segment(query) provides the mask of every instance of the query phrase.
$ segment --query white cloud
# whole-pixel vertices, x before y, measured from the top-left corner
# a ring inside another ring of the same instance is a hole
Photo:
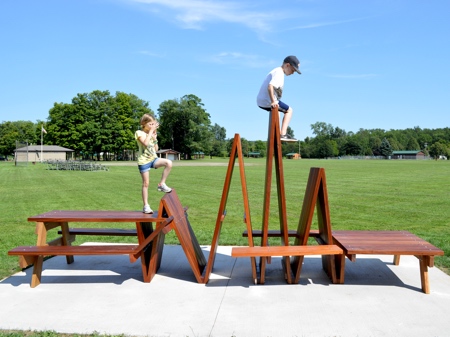
[[[262,68],[260,67],[267,68],[274,65],[274,61],[264,59],[257,55],[253,55],[236,52],[221,52],[221,53],[214,55],[207,60],[210,62],[220,64],[236,65],[245,67],[254,68]]]
[[[166,56],[165,55],[158,53],[156,53],[151,51],[141,50],[143,51],[139,51],[138,53],[144,55],[152,57],[162,58]]]
[[[240,24],[253,30],[259,34],[266,33],[271,31],[274,23],[282,20],[288,17],[287,13],[282,13],[270,11],[262,11],[254,10],[244,3],[239,2],[223,1],[193,0],[195,1],[175,0],[123,0],[129,3],[137,3],[143,5],[145,9],[164,16],[169,20],[175,19],[183,28],[192,29],[202,29],[205,23],[223,22]],[[170,9],[169,13],[163,9]],[[154,7],[159,5],[159,9]]]
[[[286,31],[292,30],[307,29],[318,28],[327,26],[338,25],[352,22],[364,20],[368,18],[369,17],[362,17],[364,18],[360,18],[345,20],[336,21],[322,22],[317,22],[289,28],[286,29]]]

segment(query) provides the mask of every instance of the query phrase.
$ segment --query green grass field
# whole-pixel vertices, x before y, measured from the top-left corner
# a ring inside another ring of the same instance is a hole
[[[450,163],[445,161],[369,160],[283,160],[284,169],[287,213],[289,228],[295,229],[298,223],[302,202],[310,167],[324,167],[326,171],[332,225],[335,229],[408,230],[445,251],[445,256],[436,258],[436,266],[448,272],[450,265],[450,175]],[[109,166],[109,171],[90,172],[82,171],[59,171],[47,170],[45,164],[29,165],[25,167],[16,167],[11,163],[2,163],[0,165],[0,279],[8,276],[19,270],[17,258],[8,256],[6,251],[19,245],[34,245],[36,240],[34,223],[27,222],[28,217],[52,210],[141,210],[141,180],[135,163],[102,163]],[[167,183],[177,191],[183,205],[188,207],[189,218],[200,244],[208,246],[211,242],[229,159],[204,159],[200,160],[175,162]],[[245,228],[239,170],[235,168],[227,204],[227,212],[220,239],[219,245],[247,245],[247,240],[240,235]],[[253,228],[261,229],[265,171],[265,159],[245,159],[245,169]],[[162,170],[151,171],[150,202],[153,209],[157,209],[162,194],[155,189]],[[279,229],[275,180],[274,174],[270,228]],[[134,238],[77,237],[77,244],[84,241],[135,242]],[[177,244],[179,240],[170,232],[165,243]],[[82,226],[110,226],[110,224],[83,224]],[[134,228],[131,223],[116,226]]]

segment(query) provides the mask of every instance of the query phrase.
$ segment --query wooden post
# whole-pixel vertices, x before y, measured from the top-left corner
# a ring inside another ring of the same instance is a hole
[[[273,160],[275,160],[275,167],[276,175],[279,216],[281,237],[281,241],[282,245],[288,246],[289,244],[287,219],[286,214],[286,206],[282,157],[278,107],[272,109],[270,116],[268,133],[266,165],[265,188],[264,197],[261,246],[268,246],[268,240],[271,193],[272,178]],[[283,257],[283,267],[285,272],[285,276],[288,283],[292,283],[289,257]],[[268,257],[260,257],[260,278],[259,283],[265,284],[265,267]]]

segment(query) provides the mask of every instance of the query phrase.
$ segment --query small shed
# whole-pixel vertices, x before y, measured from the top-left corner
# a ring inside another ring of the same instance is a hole
[[[411,159],[415,160],[420,159],[425,159],[425,155],[422,151],[418,150],[410,150],[412,151],[407,150],[405,151],[393,151],[391,158],[394,159]]]
[[[157,152],[157,156],[158,154],[159,158],[163,158],[168,159],[173,161],[178,160],[180,160],[181,153],[177,151],[170,149],[163,149],[158,151]]]
[[[202,152],[194,152],[193,154],[193,158],[196,159],[204,159],[204,153]]]
[[[38,162],[51,160],[55,160],[64,161],[69,159],[74,151],[70,149],[59,146],[53,145],[30,145],[19,148],[15,150],[15,162]]]
[[[287,159],[300,159],[301,157],[299,153],[287,153],[286,156]]]
[[[260,156],[260,152],[249,152],[248,155],[248,157],[252,157],[259,158]]]

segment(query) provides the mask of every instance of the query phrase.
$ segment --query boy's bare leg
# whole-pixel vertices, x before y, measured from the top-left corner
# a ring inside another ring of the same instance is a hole
[[[290,107],[284,114],[282,122],[281,131],[281,135],[285,135],[287,133],[287,129],[288,127],[293,114],[293,109]]]

